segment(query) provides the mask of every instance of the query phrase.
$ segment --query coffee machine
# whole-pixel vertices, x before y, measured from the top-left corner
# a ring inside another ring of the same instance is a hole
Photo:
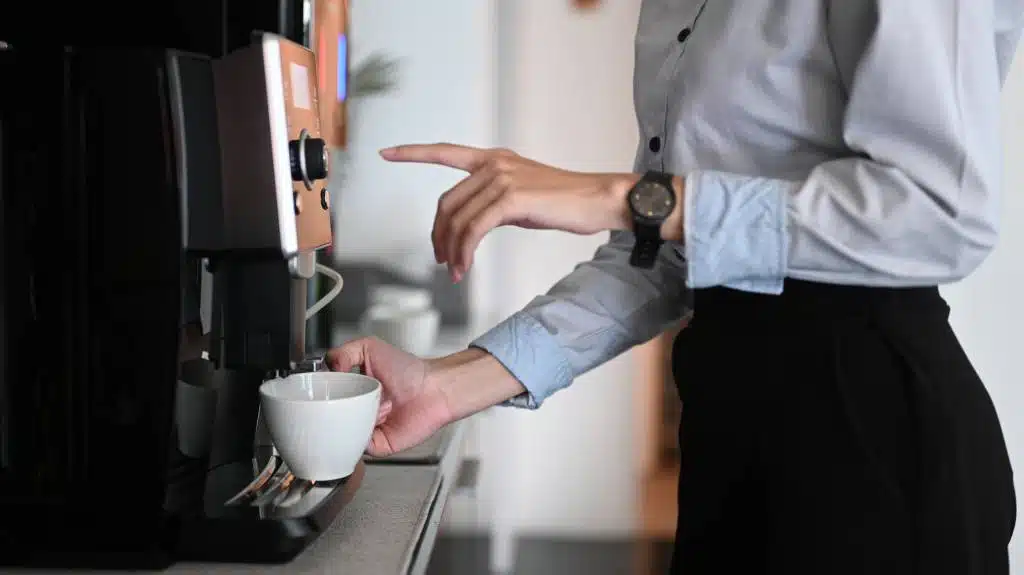
[[[0,565],[62,566],[141,569],[165,567],[175,561],[284,562],[295,556],[329,526],[358,484],[362,470],[343,480],[318,485],[287,474],[260,423],[258,386],[269,377],[319,367],[304,340],[309,281],[318,270],[315,253],[331,244],[328,147],[320,112],[323,97],[310,26],[311,1],[179,0],[161,4],[171,22],[155,46],[79,47],[60,44],[0,42],[0,203],[3,236],[2,375],[0,382]]]

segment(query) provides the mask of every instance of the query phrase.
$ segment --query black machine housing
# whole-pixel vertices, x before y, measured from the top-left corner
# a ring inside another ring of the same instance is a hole
[[[223,504],[249,482],[270,454],[253,441],[258,409],[258,387],[269,371],[287,365],[286,338],[293,311],[282,305],[293,282],[284,263],[255,255],[249,260],[217,262],[213,334],[204,334],[199,315],[202,254],[185,250],[181,224],[189,211],[181,189],[219,185],[217,131],[210,61],[250,42],[253,31],[273,31],[302,44],[309,39],[303,17],[310,0],[178,0],[164,3],[146,19],[163,19],[152,45],[77,47],[58,42],[0,45],[0,200],[3,252],[0,268],[4,281],[0,335],[0,565],[63,566],[142,569],[164,567],[176,561],[282,562],[293,558],[330,524],[342,505],[342,482],[320,486],[312,501],[295,510]],[[190,169],[184,177],[175,168],[175,136],[189,138]],[[219,349],[216,364],[199,357],[200,350]],[[176,96],[186,112],[175,118]],[[173,79],[184,89],[175,96]]]

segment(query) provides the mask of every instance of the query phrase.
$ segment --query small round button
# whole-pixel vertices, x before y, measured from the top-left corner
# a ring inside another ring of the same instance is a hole
[[[325,210],[330,210],[330,195],[328,190],[325,186],[321,191],[321,196],[320,200],[322,208]]]
[[[300,195],[297,191],[293,191],[293,196],[294,210],[296,215],[300,214],[302,210],[302,200]]]
[[[677,38],[679,42],[685,42],[691,34],[691,29],[688,27],[681,30],[678,35]]]
[[[654,136],[649,141],[649,147],[650,151],[654,153],[658,153],[661,149],[661,141],[660,137]]]

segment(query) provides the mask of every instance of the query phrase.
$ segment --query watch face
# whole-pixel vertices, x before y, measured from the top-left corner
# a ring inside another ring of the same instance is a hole
[[[674,198],[672,192],[659,183],[648,181],[641,181],[630,191],[629,200],[634,213],[641,216],[654,219],[663,219],[669,216],[674,206]]]

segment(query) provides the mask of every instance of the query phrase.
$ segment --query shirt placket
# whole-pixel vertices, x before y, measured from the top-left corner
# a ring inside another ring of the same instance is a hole
[[[647,163],[657,165],[659,171],[665,171],[666,165],[663,150],[667,148],[667,139],[670,132],[669,119],[670,103],[669,99],[671,95],[680,96],[672,90],[678,84],[673,81],[677,73],[691,35],[706,7],[708,0],[704,0],[692,18],[682,26],[676,34],[675,42],[677,46],[671,51],[658,74],[656,84],[658,103],[655,109],[659,115],[654,125],[658,126],[660,132],[648,137],[647,148],[654,161]]]

